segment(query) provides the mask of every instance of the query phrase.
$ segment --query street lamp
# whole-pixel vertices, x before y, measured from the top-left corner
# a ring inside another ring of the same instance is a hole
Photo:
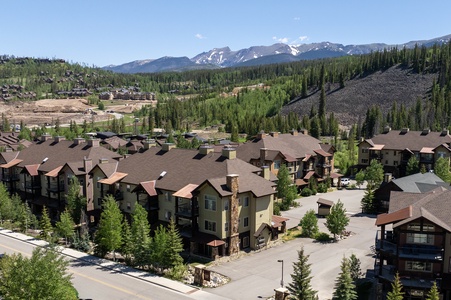
[[[277,262],[281,262],[282,264],[282,272],[281,276],[282,274],[281,281],[281,285],[282,289],[284,285],[283,277],[283,273],[284,261],[282,260],[277,260]]]

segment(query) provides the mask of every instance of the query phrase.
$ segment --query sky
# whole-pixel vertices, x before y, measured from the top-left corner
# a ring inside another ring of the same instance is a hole
[[[289,44],[306,44],[326,41],[345,45],[374,43],[401,44],[411,41],[426,40],[451,34],[451,23],[450,18],[451,0],[439,0],[428,2],[416,0],[379,0],[375,1],[359,0],[278,0],[240,0],[215,1],[197,0],[80,0],[76,1],[58,0],[0,0],[1,7],[0,38],[0,54],[46,58],[61,58],[69,62],[101,67],[112,64],[117,65],[137,60],[154,59],[166,56],[191,58],[203,52],[227,46],[234,51],[254,46],[268,46],[278,42]]]

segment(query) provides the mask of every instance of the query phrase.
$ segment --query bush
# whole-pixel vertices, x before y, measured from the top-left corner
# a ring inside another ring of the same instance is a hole
[[[312,194],[312,190],[309,188],[307,187],[301,190],[301,196],[306,197],[311,196]]]
[[[323,183],[320,183],[318,186],[318,192],[321,193],[327,193],[328,189],[327,185]]]
[[[328,233],[320,232],[316,234],[314,238],[315,238],[316,241],[321,242],[328,242],[332,239],[331,238]]]
[[[314,187],[312,190],[312,195],[316,195],[317,193],[317,191]]]
[[[345,187],[347,188],[345,189],[352,190],[356,189],[356,185],[355,184],[351,184]]]
[[[277,215],[279,216],[281,215],[280,210],[280,206],[278,202],[274,202],[273,213],[273,215]]]

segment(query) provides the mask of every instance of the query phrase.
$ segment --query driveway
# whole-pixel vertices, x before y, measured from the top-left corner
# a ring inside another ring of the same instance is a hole
[[[293,270],[293,262],[297,261],[297,251],[303,247],[305,254],[310,255],[309,260],[313,276],[312,283],[313,288],[318,291],[319,299],[331,299],[334,288],[335,281],[340,271],[340,265],[342,258],[354,254],[360,259],[362,271],[372,273],[374,258],[371,249],[376,234],[375,217],[361,214],[360,201],[364,194],[364,190],[342,190],[298,199],[299,206],[281,214],[289,219],[288,228],[295,227],[308,209],[313,209],[317,211],[317,198],[322,198],[336,202],[340,199],[344,204],[351,221],[346,230],[352,232],[349,237],[336,243],[322,244],[307,238],[299,238],[259,252],[252,252],[234,260],[209,267],[210,269],[230,277],[231,282],[223,286],[207,291],[232,299],[264,299],[274,295],[274,289],[280,286],[282,275],[282,263],[276,262],[283,259],[283,278],[285,286],[291,282],[291,274]],[[326,218],[321,218],[317,221],[321,231],[328,232],[324,224]]]

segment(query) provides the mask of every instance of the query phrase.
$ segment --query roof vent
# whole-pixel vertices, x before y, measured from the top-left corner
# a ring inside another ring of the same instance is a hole
[[[158,179],[160,179],[164,177],[167,173],[167,171],[162,171],[160,174]]]
[[[45,157],[42,161],[42,163],[45,163],[48,159],[48,157]]]
[[[409,128],[402,128],[400,133],[403,134],[405,134],[409,132]]]

